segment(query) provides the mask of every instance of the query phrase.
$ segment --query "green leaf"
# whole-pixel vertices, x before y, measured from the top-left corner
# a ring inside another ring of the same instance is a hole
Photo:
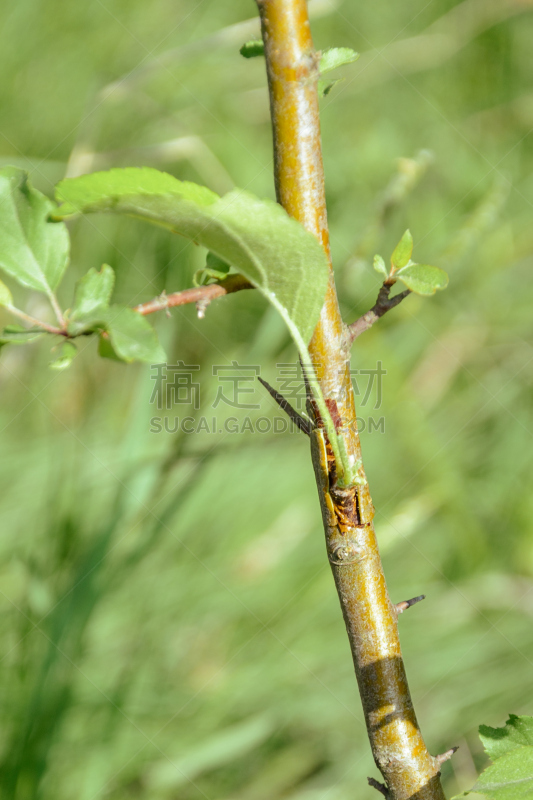
[[[395,273],[395,277],[401,281],[414,293],[427,296],[433,295],[438,290],[442,290],[447,287],[449,280],[447,273],[443,269],[427,265],[411,264]]]
[[[226,277],[226,273],[211,269],[203,268],[196,271],[193,276],[193,286],[198,287],[208,285],[213,282],[216,282],[222,280]]]
[[[193,276],[193,284],[198,287],[203,285],[207,285],[212,282],[223,280],[227,275],[230,269],[230,265],[213,253],[208,251],[206,258],[206,267],[196,271]]]
[[[408,228],[403,235],[400,241],[395,248],[391,257],[391,263],[396,270],[406,266],[410,261],[413,249],[413,241],[412,234]]]
[[[180,181],[169,174],[150,168],[124,168],[94,173],[77,178],[62,180],[56,187],[56,196],[58,201],[63,203],[53,214],[53,218],[57,220],[91,211],[115,210],[120,213],[130,213],[135,216],[135,209],[126,211],[122,208],[113,208],[120,202],[138,197],[147,198],[162,196],[173,196],[202,207],[211,205],[219,201],[219,196],[207,188],[191,182]],[[148,211],[147,214],[151,220],[171,229],[172,225]]]
[[[305,350],[318,320],[328,282],[328,263],[320,243],[277,204],[268,200],[261,200],[243,190],[235,190],[221,198],[206,188],[184,182],[153,169],[126,168],[65,180],[58,185],[56,196],[66,204],[59,209],[59,216],[82,212],[111,211],[132,215],[166,227],[204,246],[243,275],[264,294],[283,316],[300,350]]]
[[[159,343],[156,332],[143,316],[129,308],[118,306],[112,306],[103,313],[103,322],[108,333],[111,346],[118,357],[126,362],[141,361],[152,363],[160,363],[166,361],[166,354]]]
[[[359,53],[350,48],[342,47],[340,48],[332,48],[324,51],[320,57],[319,66],[319,70],[322,74],[342,66],[346,64],[355,62],[359,57]]]
[[[40,338],[44,335],[44,331],[40,328],[35,328],[27,329],[17,325],[9,325],[11,326],[6,326],[0,334],[0,346],[7,344],[16,344],[18,345],[30,343]]]
[[[71,341],[66,341],[60,346],[58,356],[49,364],[50,368],[59,371],[61,371],[67,368],[71,365],[72,361],[77,354],[77,348]]]
[[[481,725],[479,729],[480,737],[487,753],[495,763],[486,768],[473,788],[460,796],[479,792],[490,800],[519,800],[533,797],[533,717],[517,716],[511,714],[504,727],[497,728]]]
[[[105,335],[100,335],[99,340],[98,349],[98,353],[102,358],[106,358],[112,360],[123,363],[126,363],[125,360],[119,357],[116,352],[113,348],[107,334]]]
[[[494,760],[509,752],[517,747],[524,746],[529,746],[533,747],[533,718],[526,716],[518,716],[511,714],[504,727],[494,728],[480,724],[479,731],[480,738],[489,757]]]
[[[13,305],[13,298],[11,293],[8,287],[0,280],[0,306],[4,307]]]
[[[208,252],[206,256],[206,267],[213,270],[220,272],[223,274],[227,274],[230,269],[230,265],[225,261],[212,252]]]
[[[323,97],[328,95],[335,86],[341,82],[343,82],[344,78],[338,78],[340,79],[328,80],[319,80],[317,85],[318,93],[319,97]]]
[[[264,45],[262,40],[251,40],[242,45],[239,52],[243,57],[248,58],[252,58],[260,56],[264,56]]]
[[[525,800],[533,797],[533,746],[522,746],[516,748],[497,759],[494,764],[486,768],[475,785],[472,791],[482,792],[489,800]]]
[[[101,309],[106,309],[109,305],[114,285],[115,277],[113,269],[109,265],[104,264],[99,272],[92,267],[83,278],[76,284],[74,304],[70,317],[71,321],[79,320],[85,317],[92,316]]]
[[[376,254],[373,260],[373,268],[379,273],[387,277],[389,273],[386,267],[384,259],[380,255]]]
[[[67,266],[69,253],[69,239],[65,224],[52,222],[48,219],[55,206],[50,200],[31,186],[25,171],[12,167],[0,168],[0,268],[26,287],[43,292],[50,297],[59,283]]]

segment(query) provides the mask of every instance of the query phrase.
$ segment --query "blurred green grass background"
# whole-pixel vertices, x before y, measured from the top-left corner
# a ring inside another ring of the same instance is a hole
[[[99,361],[89,342],[68,373],[51,373],[45,345],[3,350],[0,360],[1,513],[0,586],[1,797],[17,800],[175,800],[341,800],[376,797],[365,778],[376,773],[369,750],[346,638],[325,554],[307,443],[302,435],[151,434],[151,369]],[[380,0],[374,3],[318,0],[312,21],[316,47],[350,46],[363,54],[321,106],[332,249],[345,317],[349,322],[373,304],[379,284],[370,262],[375,251],[387,256],[408,224],[414,233],[416,258],[449,270],[450,288],[432,299],[411,298],[355,343],[353,369],[386,368],[381,409],[373,395],[360,415],[385,418],[385,432],[364,430],[362,440],[390,593],[395,602],[425,592],[427,601],[400,618],[401,638],[416,709],[431,752],[461,747],[442,772],[449,795],[469,787],[485,762],[476,734],[478,723],[502,724],[508,712],[533,714],[532,333],[533,177],[531,59],[533,4],[525,0]],[[116,165],[151,165],[223,192],[236,185],[273,198],[271,138],[263,61],[243,61],[237,48],[257,30],[252,0],[141,0],[47,1],[2,2],[0,161],[28,168],[35,186],[48,193],[59,178]],[[202,321],[189,306],[156,321],[170,361],[201,365],[202,407],[186,413],[211,417],[217,386],[213,364],[257,364],[274,383],[277,363],[296,360],[283,325],[261,299],[246,292],[211,305]],[[139,223],[96,216],[72,224],[72,266],[61,295],[66,307],[76,278],[105,261],[117,270],[116,301],[131,304],[188,286],[204,255],[199,249]],[[276,414],[270,399],[257,391],[255,416]],[[38,314],[41,299],[19,299]],[[219,405],[219,419],[236,412]]]

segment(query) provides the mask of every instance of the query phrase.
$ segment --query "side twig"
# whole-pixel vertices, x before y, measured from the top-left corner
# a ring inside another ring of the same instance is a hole
[[[390,299],[390,293],[395,281],[390,282],[386,280],[380,289],[375,305],[368,311],[354,322],[348,326],[349,343],[352,344],[357,337],[367,330],[381,317],[388,311],[400,304],[411,292],[408,288]]]
[[[38,327],[47,332],[56,335],[61,335],[66,336],[67,334],[65,327],[61,328],[49,324],[43,321],[33,317],[13,306],[9,305],[5,307],[11,314],[28,323],[34,327]]]
[[[255,288],[241,275],[231,275],[219,283],[187,289],[168,295],[164,294],[150,301],[135,306],[134,310],[142,315],[146,315],[171,308],[192,303],[200,303],[203,309],[213,300],[219,297],[242,290]]]

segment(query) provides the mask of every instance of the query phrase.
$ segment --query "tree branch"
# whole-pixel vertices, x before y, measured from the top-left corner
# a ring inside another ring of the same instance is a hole
[[[427,751],[412,705],[398,638],[397,615],[388,595],[372,521],[374,510],[362,466],[358,471],[359,482],[344,490],[337,486],[331,446],[314,428],[311,433],[313,462],[321,506],[328,553],[347,630],[374,760],[385,779],[391,800],[444,800],[439,778],[440,765]],[[276,193],[279,203],[322,243],[329,260],[330,256],[323,174],[317,89],[318,61],[313,45],[305,0],[256,0],[261,19],[269,88],[274,144]],[[346,342],[346,329],[342,321],[332,271],[324,305],[309,348],[326,403],[351,463],[357,463],[361,456]],[[350,559],[334,558],[339,551],[350,553]]]
[[[33,326],[38,327],[51,334],[67,336],[66,328],[60,328],[51,325],[45,322],[35,318],[27,314],[14,306],[8,305],[5,307],[10,313]]]
[[[354,322],[348,326],[349,344],[352,344],[357,337],[367,330],[381,317],[388,311],[400,304],[411,292],[408,288],[390,299],[389,295],[395,281],[389,282],[386,280],[380,289],[375,305],[368,311]]]
[[[203,286],[188,289],[168,295],[164,294],[150,301],[138,305],[133,309],[142,315],[146,315],[163,310],[196,302],[204,310],[211,301],[219,297],[242,290],[255,288],[241,275],[231,275],[219,283]]]

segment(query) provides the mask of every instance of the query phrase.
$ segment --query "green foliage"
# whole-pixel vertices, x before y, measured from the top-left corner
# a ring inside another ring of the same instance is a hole
[[[376,254],[373,260],[373,267],[377,272],[381,274],[386,278],[388,277],[388,271],[385,264],[384,259],[380,255]]]
[[[101,315],[97,315],[92,325],[96,329],[102,326],[108,334],[113,349],[118,358],[126,362],[143,361],[154,364],[164,362],[166,358],[164,350],[160,346],[155,331],[143,316],[129,308],[118,306],[112,306]]]
[[[50,368],[56,370],[61,371],[68,368],[71,365],[72,361],[77,354],[77,350],[76,345],[72,342],[67,340],[60,344],[54,360],[50,364]]]
[[[50,297],[58,285],[68,264],[69,246],[69,237],[64,224],[51,222],[49,218],[55,204],[31,186],[27,175],[23,170],[12,167],[0,169],[0,268],[24,286],[45,293]]]
[[[442,269],[427,265],[414,263],[411,259],[413,248],[413,239],[410,231],[406,230],[393,252],[391,258],[391,270],[389,274],[383,259],[379,254],[374,256],[373,265],[374,269],[386,278],[390,278],[393,283],[396,279],[402,281],[409,290],[416,294],[427,296],[433,295],[437,290],[441,290],[447,287],[449,279],[447,273]]]
[[[344,47],[342,48],[333,48],[323,51],[320,57],[319,64],[319,71],[321,75],[350,63],[357,61],[360,54],[349,48]],[[325,80],[319,79],[317,87],[319,96],[322,97],[327,96],[335,86],[344,80],[343,78],[339,78],[332,80]]]
[[[264,56],[264,45],[262,40],[251,40],[242,45],[239,52],[244,57],[248,59],[260,56]]]
[[[111,299],[115,280],[114,270],[108,265],[104,264],[99,272],[92,267],[83,278],[77,283],[76,287],[73,307],[70,314],[69,331],[73,333],[76,329],[75,323],[79,324],[84,318],[89,317],[108,307]]]
[[[528,746],[533,748],[533,718],[526,716],[519,716],[511,714],[506,722],[504,727],[498,728],[493,728],[482,724],[479,728],[479,735],[488,756],[494,760],[510,752],[518,747]]]
[[[105,263],[99,272],[92,267],[76,286],[74,303],[68,324],[68,332],[75,336],[88,333],[96,333],[100,334],[99,354],[104,357],[126,362],[139,361],[157,363],[165,361],[165,354],[158,341],[156,333],[146,319],[132,309],[116,305],[110,306],[115,278],[113,269]]]
[[[194,213],[197,207],[207,207],[214,204],[219,199],[217,195],[206,187],[187,181],[179,181],[170,174],[150,168],[125,168],[93,173],[76,178],[60,181],[56,187],[56,197],[61,206],[54,214],[55,218],[60,219],[91,211],[115,210],[114,204],[131,202],[131,215],[143,211],[142,216],[147,216],[155,222],[171,228],[173,224],[160,216],[157,206],[158,199],[163,205],[163,198],[168,196],[177,208],[181,200],[185,209]],[[152,209],[137,208],[135,203],[142,198],[149,204],[150,197],[154,200],[156,206]],[[126,213],[120,206],[116,212]]]
[[[491,800],[516,800],[530,798],[533,794],[533,717],[511,715],[503,728],[492,728],[481,724],[479,731],[486,753],[495,762],[485,769],[471,792],[480,792]],[[471,793],[466,791],[462,797]]]
[[[342,78],[331,80],[319,80],[317,86],[319,96],[322,97],[327,96],[336,85],[340,83],[345,79]]]
[[[359,53],[350,48],[344,47],[338,48],[331,48],[322,52],[319,62],[319,70],[321,74],[338,68],[350,63],[357,61],[359,57]]]
[[[203,269],[197,270],[193,277],[193,282],[195,286],[206,285],[213,282],[219,281],[225,278],[230,269],[230,265],[222,259],[217,256],[212,252],[208,252],[206,258],[206,265]]]
[[[9,325],[4,328],[0,335],[0,346],[8,344],[27,344],[36,341],[44,336],[44,331],[39,328],[32,328],[28,329],[17,325]]]
[[[206,188],[190,182],[181,182],[167,174],[150,169],[124,169],[90,175],[61,182],[57,188],[57,196],[64,203],[55,213],[56,219],[69,217],[81,212],[111,210],[134,215],[166,227],[210,248],[205,268],[195,275],[196,285],[224,277],[231,265],[240,270],[274,305],[285,320],[300,350],[304,351],[318,319],[328,281],[328,265],[320,244],[275,203],[260,200],[245,192],[233,191],[223,199]],[[51,223],[48,218],[54,206],[30,186],[21,170],[3,170],[0,184],[13,212],[4,224],[4,244],[0,251],[1,265],[24,284],[45,291],[50,296],[61,278],[68,260],[68,235],[63,222]],[[109,306],[114,284],[114,271],[105,264],[99,273],[92,267],[77,285],[67,330],[70,336],[99,332],[109,336],[98,352],[128,361],[164,361],[164,354],[149,323],[131,309]],[[54,365],[68,366],[72,358],[62,355]],[[12,303],[7,288],[3,293],[7,306]],[[55,261],[51,251],[58,248]],[[39,253],[42,266],[33,253]]]
[[[187,182],[182,182],[165,173],[156,170],[131,168],[98,173],[64,181],[57,186],[57,199],[63,202],[58,212],[60,217],[81,213],[108,211],[135,216],[165,227],[204,246],[248,278],[280,312],[300,350],[305,350],[318,320],[328,282],[328,265],[321,244],[277,204],[267,200],[261,200],[242,190],[235,190],[221,198],[209,190]]]
[[[5,285],[3,281],[0,281],[0,306],[11,306],[13,302],[13,298],[11,292],[7,286]]]
[[[407,229],[392,253],[391,262],[392,267],[396,270],[406,266],[410,261],[413,250],[413,238],[409,229]]]
[[[409,264],[396,272],[395,277],[402,282],[413,292],[420,295],[429,296],[433,295],[438,290],[442,290],[447,287],[449,280],[447,273],[443,270],[439,268],[427,265],[413,264]]]
[[[158,342],[156,333],[146,319],[132,309],[123,306],[109,305],[115,280],[114,272],[109,265],[104,264],[99,272],[92,269],[79,281],[76,287],[74,304],[68,325],[70,335],[78,335],[97,332],[100,336],[99,354],[104,357],[127,362],[138,361],[156,363],[165,361],[165,354]]]

